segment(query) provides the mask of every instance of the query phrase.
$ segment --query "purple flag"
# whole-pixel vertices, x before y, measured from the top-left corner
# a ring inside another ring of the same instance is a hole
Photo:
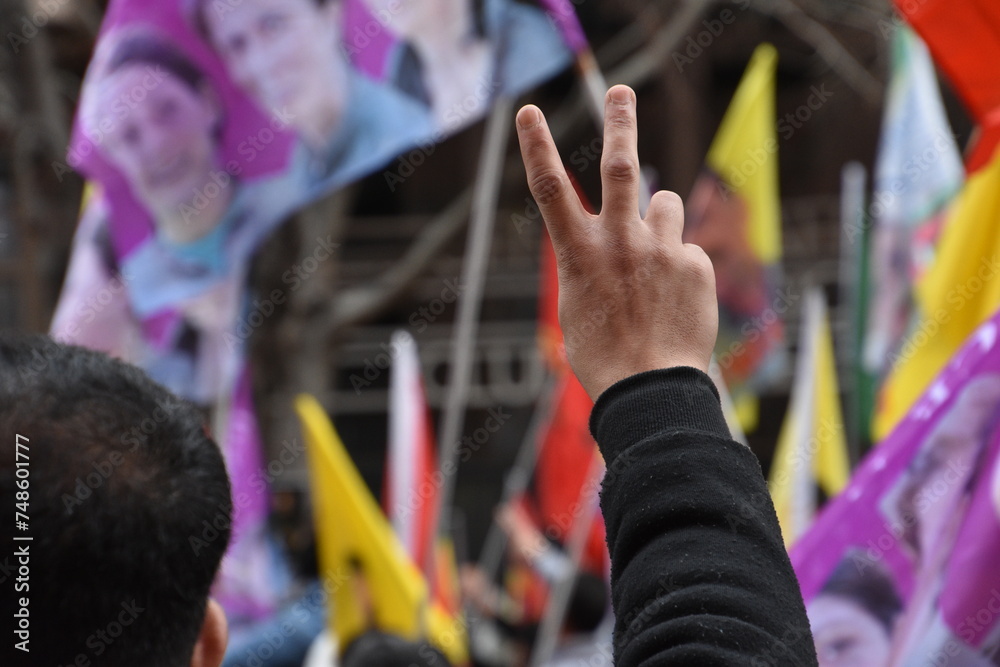
[[[821,665],[932,665],[995,666],[1000,655],[1000,378],[1000,312],[982,325],[970,338],[898,426],[861,464],[847,488],[827,506],[812,528],[791,550],[791,557],[801,585]]]

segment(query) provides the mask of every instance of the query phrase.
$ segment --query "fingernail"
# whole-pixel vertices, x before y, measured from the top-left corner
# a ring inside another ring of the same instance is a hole
[[[541,119],[539,110],[533,106],[526,106],[521,109],[517,115],[517,124],[520,129],[528,129],[537,125],[540,123]]]
[[[630,103],[631,97],[627,88],[623,86],[617,86],[611,90],[610,95],[611,101],[616,104],[624,106]]]

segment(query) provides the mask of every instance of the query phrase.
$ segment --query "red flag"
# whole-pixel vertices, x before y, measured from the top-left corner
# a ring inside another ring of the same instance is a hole
[[[590,478],[594,459],[600,457],[596,444],[589,432],[589,418],[593,403],[573,373],[565,373],[555,390],[552,418],[542,437],[529,506],[544,534],[565,545],[575,523],[582,517],[589,515],[589,509],[585,505],[592,492],[584,486],[595,481]],[[599,574],[603,573],[606,556],[605,529],[602,516],[598,513],[594,518],[581,562],[582,568]]]
[[[436,453],[415,342],[407,332],[398,331],[392,337],[392,348],[396,353],[390,381],[389,436],[386,473],[385,511],[398,537],[413,561],[432,583],[436,578],[434,563],[430,562],[431,552],[429,543],[433,514],[437,506],[437,487],[433,482],[436,469]]]
[[[558,318],[558,279],[555,254],[548,233],[543,229],[541,241],[538,340],[543,358],[553,372],[560,373],[567,371],[568,367],[563,342],[563,337]]]
[[[561,376],[553,397],[552,417],[542,437],[531,497],[526,501],[541,530],[548,536],[564,544],[576,519],[587,511],[580,504],[586,501],[586,494],[581,497],[595,458],[600,456],[595,442],[589,433],[589,418],[593,403],[566,362],[562,333],[558,318],[558,280],[555,254],[548,234],[543,230],[541,249],[539,309],[539,341],[543,356],[554,372]],[[580,565],[586,569],[602,572],[606,553],[603,519],[598,512]],[[588,212],[594,210],[574,179],[574,188]]]
[[[936,62],[944,71],[980,128],[981,133],[967,159],[967,170],[974,172],[987,163],[1000,139],[1000,4],[993,0],[896,0],[896,6],[926,42]]]

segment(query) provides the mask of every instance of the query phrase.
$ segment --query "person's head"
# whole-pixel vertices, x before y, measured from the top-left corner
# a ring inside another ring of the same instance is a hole
[[[340,663],[341,667],[451,667],[446,657],[436,648],[425,641],[417,642],[409,641],[392,634],[376,631],[369,631],[354,639],[344,650]]]
[[[387,26],[389,30],[399,38],[407,41],[422,38],[432,38],[440,33],[442,26],[450,26],[457,22],[468,28],[468,36],[484,37],[483,0],[364,0],[370,12]]]
[[[120,170],[138,199],[143,202],[156,218],[179,216],[184,205],[190,206],[197,191],[205,186],[218,162],[218,142],[222,120],[222,112],[219,99],[205,73],[177,47],[149,30],[128,30],[113,38],[97,75],[84,115],[87,133],[97,141],[110,161]]]
[[[223,6],[206,0],[192,0],[193,21],[223,60],[230,74],[261,106],[275,116],[289,119],[308,143],[323,144],[332,136],[342,117],[345,99],[347,65],[342,55],[340,17],[342,0],[243,0]]]
[[[571,593],[566,613],[565,624],[566,631],[573,633],[588,634],[594,632],[600,625],[608,610],[608,597],[606,584],[601,576],[584,571],[577,574]]]
[[[819,594],[807,604],[807,613],[813,634],[820,667],[835,667],[861,665],[868,667],[879,667],[887,664],[895,621],[902,609],[902,601],[895,589],[890,575],[881,565],[858,552],[850,552],[837,566]]]
[[[169,667],[219,665],[226,646],[226,623],[221,607],[209,599],[209,590],[229,540],[232,507],[229,482],[220,450],[206,434],[199,412],[160,387],[139,370],[97,352],[61,345],[41,336],[0,334],[0,499],[8,509],[23,499],[27,541],[12,543],[25,549],[26,588],[16,589],[13,577],[4,584],[21,592],[3,596],[3,618],[12,619],[26,598],[30,622],[30,662],[35,665],[94,664]],[[0,650],[0,665],[22,664],[9,636]],[[218,531],[216,540],[201,540],[206,522]]]

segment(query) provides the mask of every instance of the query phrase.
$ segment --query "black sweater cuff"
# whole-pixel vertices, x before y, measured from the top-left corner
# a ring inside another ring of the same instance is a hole
[[[677,430],[695,430],[730,439],[731,435],[722,412],[718,391],[708,374],[692,367],[675,367],[638,373],[616,383],[602,393],[596,402],[590,417],[590,431],[599,444],[607,466],[611,466],[616,457],[631,446],[651,436]]]

